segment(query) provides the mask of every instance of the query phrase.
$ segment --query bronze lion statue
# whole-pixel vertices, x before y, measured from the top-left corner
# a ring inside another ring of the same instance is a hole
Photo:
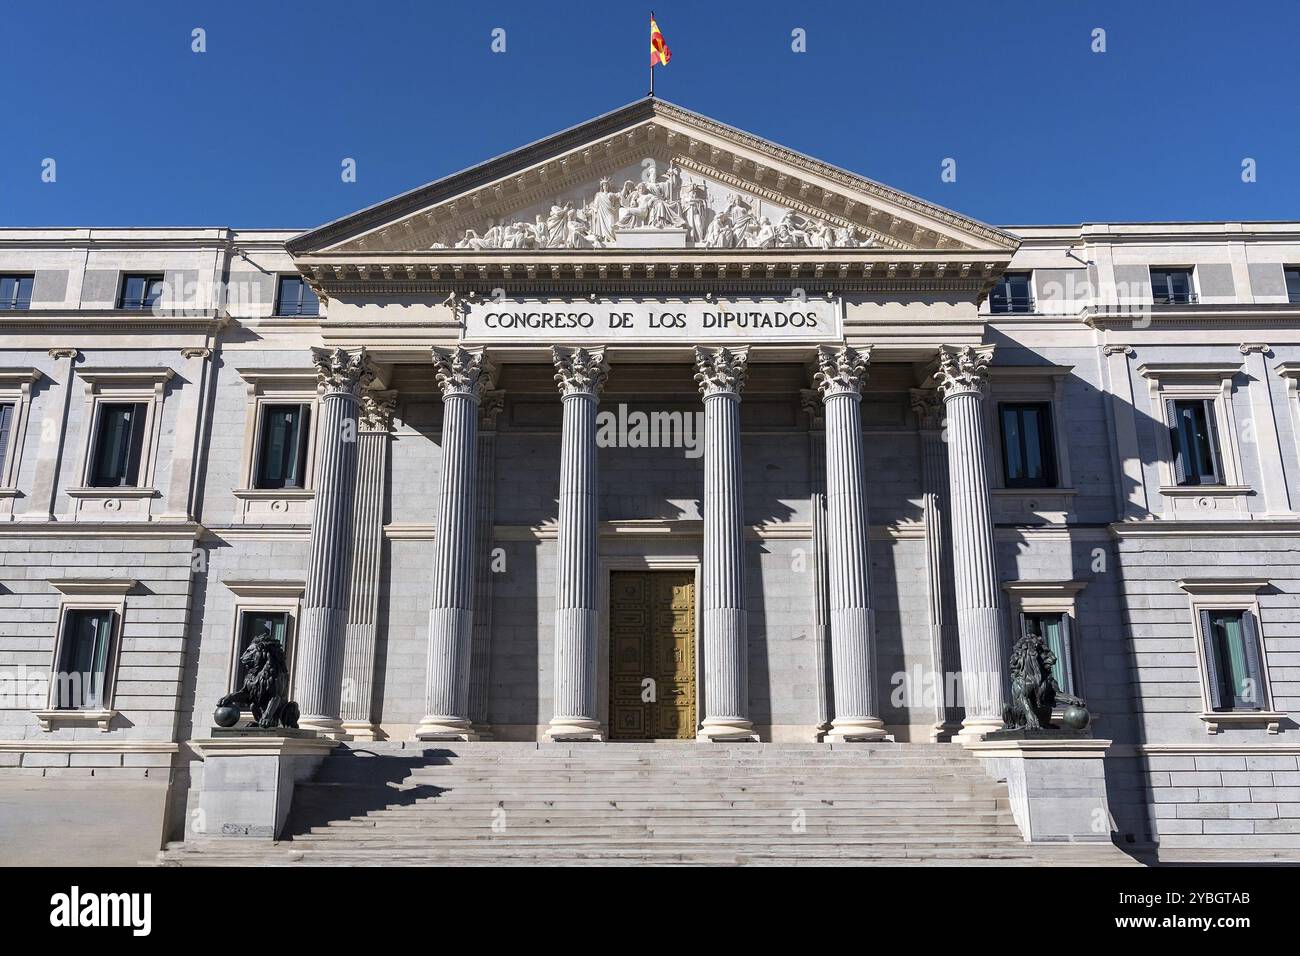
[[[1010,704],[1004,710],[1003,719],[1007,729],[1020,730],[1052,729],[1056,726],[1051,723],[1052,712],[1057,702],[1087,707],[1082,699],[1061,691],[1053,675],[1053,668],[1058,660],[1042,636],[1027,634],[1019,639],[1013,647],[1010,664],[1011,686]]]
[[[272,728],[277,727],[298,728],[299,706],[288,699],[289,675],[283,647],[269,632],[263,632],[252,639],[239,660],[244,669],[243,685],[239,690],[220,699],[218,709],[235,706],[248,708],[253,713],[254,720],[249,727]]]

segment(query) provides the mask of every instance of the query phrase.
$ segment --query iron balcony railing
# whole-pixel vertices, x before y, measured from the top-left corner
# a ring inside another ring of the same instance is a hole
[[[998,314],[1031,313],[1035,311],[1035,301],[1031,295],[1003,295],[990,295],[990,312]]]

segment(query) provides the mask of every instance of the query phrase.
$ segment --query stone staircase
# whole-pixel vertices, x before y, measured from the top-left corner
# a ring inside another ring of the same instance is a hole
[[[278,841],[200,840],[169,844],[157,857],[162,865],[416,865],[847,864],[1123,865],[1135,862],[1113,845],[1027,846],[1009,811],[1006,787],[986,776],[978,760],[954,744],[769,744],[619,743],[595,744],[356,742],[336,749],[311,782],[299,785],[285,836]]]

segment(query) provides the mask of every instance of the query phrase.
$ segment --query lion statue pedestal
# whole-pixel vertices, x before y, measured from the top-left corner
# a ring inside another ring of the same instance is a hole
[[[210,737],[189,742],[204,761],[200,799],[201,813],[194,818],[186,839],[233,838],[277,839],[288,817],[296,784],[310,777],[338,741],[298,727],[299,706],[288,698],[289,675],[282,647],[268,631],[253,638],[239,659],[244,676],[239,689],[219,699],[214,714],[215,725]],[[246,712],[253,718],[245,727],[237,726]]]

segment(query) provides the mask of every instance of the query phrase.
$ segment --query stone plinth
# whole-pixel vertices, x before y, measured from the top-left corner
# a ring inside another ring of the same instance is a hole
[[[1096,739],[1068,731],[1004,731],[986,735],[981,740],[968,742],[965,746],[982,760],[986,771],[996,779],[1007,781],[1014,818],[1027,843],[1111,843],[1112,825],[1107,796],[1104,756],[1112,741]]]
[[[204,760],[200,802],[201,816],[193,830],[202,838],[249,838],[274,839],[279,836],[290,811],[295,784],[310,777],[338,742],[309,730],[242,728],[214,728],[210,738],[191,740],[190,745]]]

